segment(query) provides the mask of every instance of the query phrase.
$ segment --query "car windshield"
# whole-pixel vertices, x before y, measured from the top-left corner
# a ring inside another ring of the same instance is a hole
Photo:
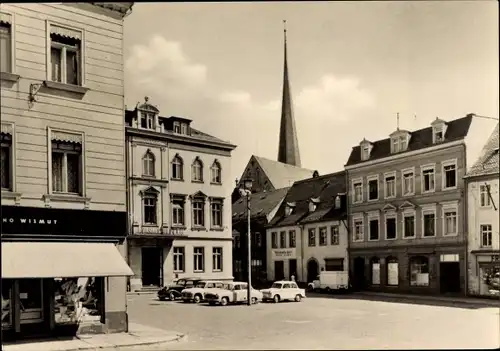
[[[205,288],[205,283],[199,283],[194,287],[199,288]]]
[[[271,288],[280,289],[281,289],[282,285],[281,283],[273,283],[271,287]]]

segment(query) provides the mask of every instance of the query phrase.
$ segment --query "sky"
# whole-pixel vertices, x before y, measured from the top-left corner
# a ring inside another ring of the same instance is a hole
[[[373,141],[386,138],[397,128],[397,112],[400,116],[399,128],[411,130],[427,127],[437,117],[446,120],[462,117],[469,113],[499,117],[499,58],[498,5],[496,1],[473,1],[325,2],[141,3],[135,3],[132,13],[125,19],[125,97],[127,108],[133,108],[148,95],[150,102],[158,107],[162,116],[182,116],[193,120],[192,127],[237,145],[232,154],[232,179],[239,178],[252,154],[277,160],[283,74],[283,20],[287,21],[288,66],[302,166],[324,174],[342,170],[353,147],[364,138]],[[483,119],[484,138],[476,138],[476,147],[480,148],[496,125],[496,121]]]

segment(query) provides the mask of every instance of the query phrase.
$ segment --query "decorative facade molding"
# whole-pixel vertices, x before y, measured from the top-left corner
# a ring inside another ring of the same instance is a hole
[[[62,131],[52,130],[51,133],[51,140],[54,141],[70,142],[82,144],[83,142],[83,136],[82,134],[72,133]]]
[[[1,125],[1,133],[3,133],[11,135],[13,134],[13,127],[12,123],[6,123],[2,122]]]

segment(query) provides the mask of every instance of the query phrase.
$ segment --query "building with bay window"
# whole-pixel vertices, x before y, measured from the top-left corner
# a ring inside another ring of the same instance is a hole
[[[2,334],[4,339],[20,339],[30,337],[91,332],[121,332],[129,329],[126,305],[126,276],[133,274],[122,256],[127,223],[124,150],[123,41],[124,18],[131,10],[133,3],[12,4],[2,4],[0,10],[1,152],[2,260]]]
[[[134,273],[129,282],[132,291],[148,288],[155,289],[169,282],[175,277],[197,277],[222,280],[232,279],[232,249],[231,194],[234,186],[230,180],[231,152],[236,146],[193,128],[191,120],[176,116],[162,117],[158,108],[146,100],[125,113],[127,174],[127,199],[129,219],[129,233],[127,241],[127,259]]]
[[[428,127],[410,132],[399,128],[387,138],[373,142],[363,139],[359,145],[353,148],[345,168],[348,174],[349,206],[351,281],[355,288],[388,291],[401,291],[419,293],[448,293],[465,294],[465,281],[466,246],[464,186],[463,178],[471,149],[465,147],[481,132],[472,115],[448,121],[437,118]]]

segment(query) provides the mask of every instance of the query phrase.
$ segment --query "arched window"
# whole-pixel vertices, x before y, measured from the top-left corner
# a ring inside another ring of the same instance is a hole
[[[201,161],[198,157],[196,157],[192,165],[192,181],[196,181],[200,182],[203,181],[203,165]]]
[[[428,258],[424,256],[416,256],[410,258],[410,285],[415,286],[429,286],[429,265]]]
[[[380,262],[379,258],[375,257],[374,256],[371,260],[371,284],[374,285],[380,285]]]
[[[387,285],[392,286],[397,286],[399,283],[399,267],[397,258],[393,257],[388,257],[386,261],[387,263]]]
[[[155,225],[158,223],[157,218],[157,207],[158,191],[151,187],[141,192],[141,195],[143,203],[143,223],[147,225]]]
[[[220,184],[221,184],[221,168],[220,163],[216,160],[215,160],[212,165],[211,168],[211,183]]]
[[[148,149],[148,150],[143,157],[143,175],[148,176],[155,176],[155,158],[153,153]]]
[[[172,179],[181,180],[183,179],[183,162],[182,158],[178,155],[175,155],[174,159],[172,161]]]

